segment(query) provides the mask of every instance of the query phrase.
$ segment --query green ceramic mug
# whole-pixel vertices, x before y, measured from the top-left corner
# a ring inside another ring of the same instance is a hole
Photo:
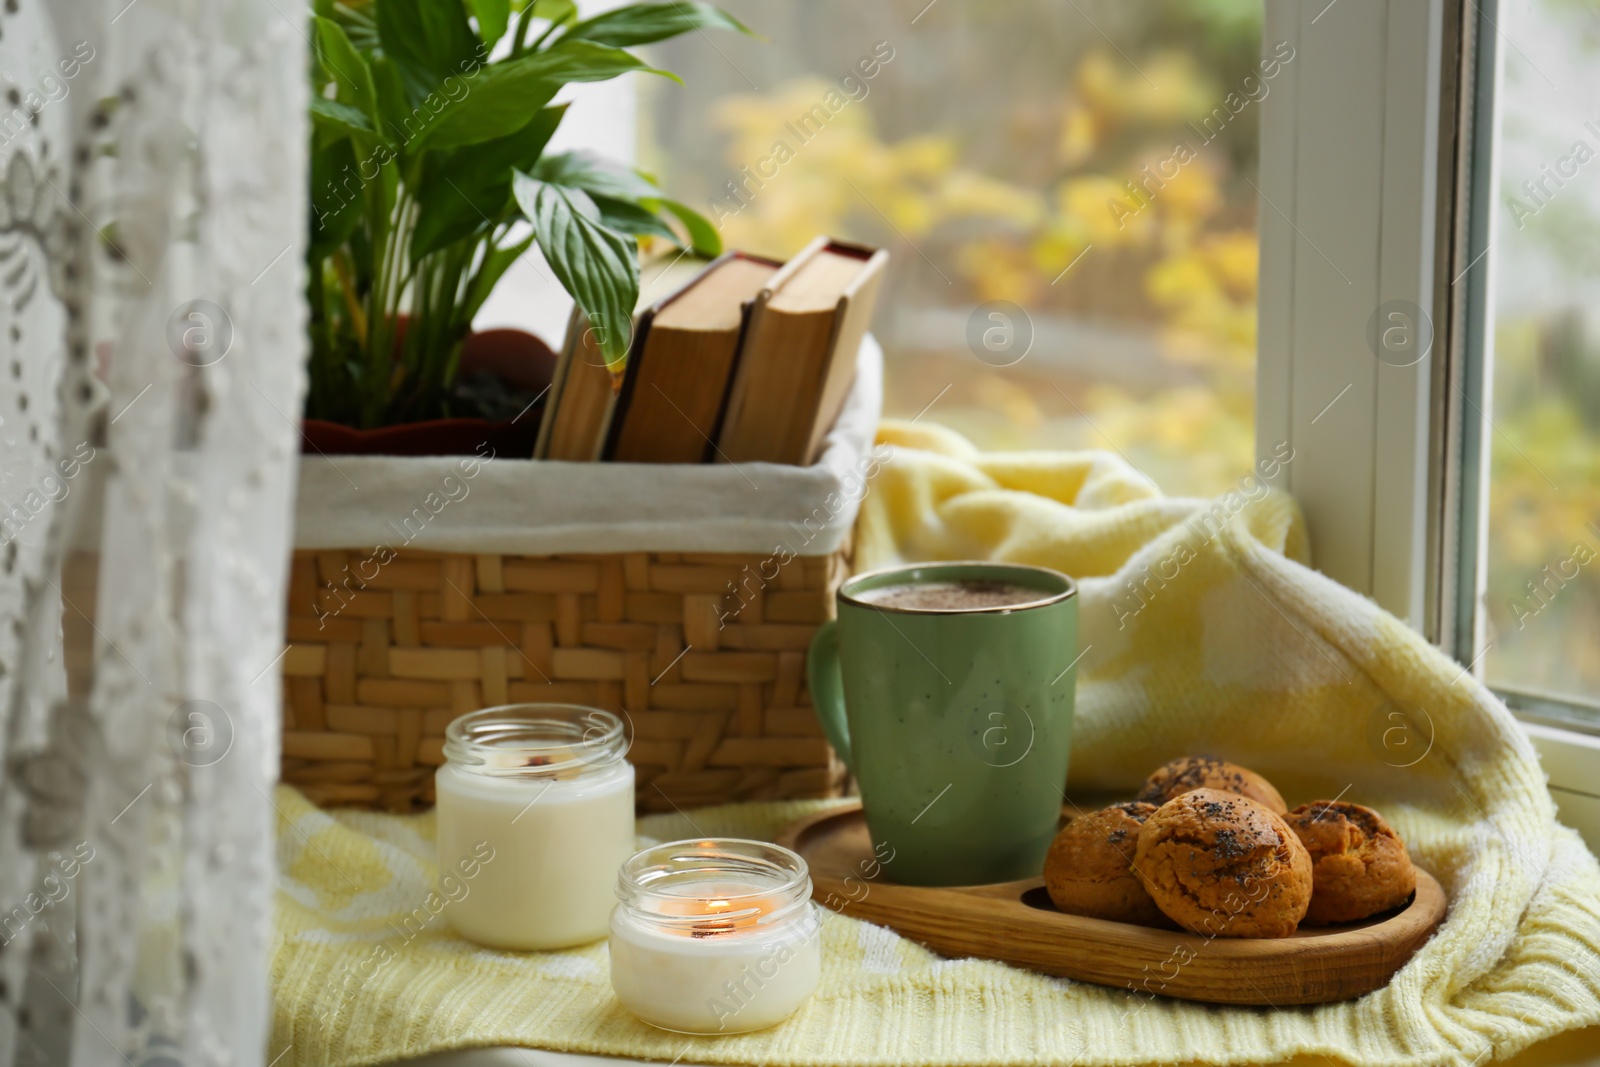
[[[1067,773],[1076,677],[1078,604],[1073,580],[1048,568],[992,562],[942,562],[896,567],[846,579],[837,592],[837,621],[824,624],[812,641],[808,668],[810,692],[825,734],[859,783],[868,828],[887,877],[912,886],[981,884],[1037,877],[1057,825]],[[978,607],[984,596],[929,594],[919,600],[946,606],[903,606],[919,599],[900,588],[930,585],[937,590],[955,582],[965,590],[1010,590],[1015,603]]]

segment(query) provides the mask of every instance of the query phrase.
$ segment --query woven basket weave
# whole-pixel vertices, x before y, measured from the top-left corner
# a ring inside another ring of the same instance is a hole
[[[570,702],[624,712],[631,722],[640,809],[659,810],[740,800],[831,796],[841,791],[845,771],[820,734],[805,685],[805,653],[816,627],[833,613],[833,591],[848,572],[848,547],[831,556],[791,558],[780,567],[773,557],[715,554],[659,553],[544,557],[403,552],[384,563],[356,551],[296,551],[293,560],[283,672],[285,701],[282,777],[320,804],[361,805],[403,812],[430,803],[446,725],[465,711],[511,702]]]

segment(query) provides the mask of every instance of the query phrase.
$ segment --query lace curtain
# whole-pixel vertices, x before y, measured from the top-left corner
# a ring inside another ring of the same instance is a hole
[[[302,6],[277,0],[0,0],[0,534],[0,1065],[266,1064],[267,972],[284,599],[304,357],[305,59]]]

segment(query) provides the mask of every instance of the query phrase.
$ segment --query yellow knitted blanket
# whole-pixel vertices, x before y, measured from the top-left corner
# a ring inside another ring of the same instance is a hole
[[[1377,606],[1308,569],[1304,527],[1293,504],[1250,479],[1214,502],[1164,498],[1116,457],[1103,454],[981,455],[949,431],[888,423],[881,435],[896,451],[871,484],[858,529],[858,567],[911,559],[994,557],[1051,566],[1081,578],[1083,655],[1069,790],[1131,789],[1148,769],[1177,754],[1202,751],[1242,761],[1270,777],[1292,804],[1337,794],[1381,808],[1451,897],[1448,920],[1386,988],[1358,1001],[1295,1009],[1232,1009],[1158,999],[1130,1012],[1131,994],[975,960],[944,960],[882,928],[828,914],[822,987],[796,1017],[766,1033],[695,1039],[651,1029],[627,1015],[610,993],[604,944],[566,952],[511,954],[483,950],[449,936],[434,910],[433,818],[319,811],[290,789],[279,790],[279,897],[273,968],[275,1051],[292,1044],[296,1065],[367,1065],[454,1047],[522,1045],[670,1061],[782,1065],[1273,1063],[1301,1053],[1372,1065],[1471,1065],[1506,1056],[1558,1031],[1600,1022],[1600,868],[1573,831],[1560,826],[1534,752],[1502,705],[1458,667]],[[640,833],[658,840],[705,834],[767,837],[820,802],[727,807],[641,820]]]

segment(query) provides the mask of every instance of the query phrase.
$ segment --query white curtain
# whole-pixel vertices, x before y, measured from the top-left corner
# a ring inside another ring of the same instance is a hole
[[[306,10],[292,0],[0,0],[0,607],[0,1065],[266,1064],[267,973],[284,597],[305,353],[302,248],[306,226]]]

